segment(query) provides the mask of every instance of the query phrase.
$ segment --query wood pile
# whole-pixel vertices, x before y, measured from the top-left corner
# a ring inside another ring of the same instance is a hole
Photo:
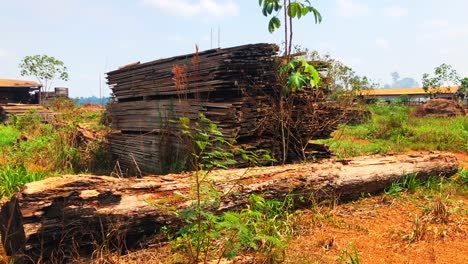
[[[1,207],[0,216],[2,241],[8,255],[13,257],[16,263],[72,263],[73,254],[79,254],[83,257],[102,247],[106,246],[123,251],[143,247],[158,238],[162,240],[167,239],[167,235],[161,231],[163,227],[177,231],[182,222],[177,213],[194,203],[193,174],[187,173],[124,179],[87,175],[72,175],[49,178],[45,180],[28,184],[9,201]],[[209,177],[210,187],[221,194],[218,206],[211,209],[215,213],[247,207],[249,196],[253,194],[260,195],[267,199],[275,199],[282,200],[287,194],[295,198],[294,207],[308,206],[312,203],[328,199],[338,199],[342,201],[359,198],[364,194],[374,194],[382,191],[406,175],[413,174],[420,180],[426,180],[429,176],[448,177],[457,173],[459,164],[457,158],[451,153],[421,153],[419,154],[363,157],[340,161],[334,160],[324,160],[317,163],[296,164],[272,167],[222,170],[214,171]]]
[[[143,63],[131,63],[107,74],[107,81],[112,90],[116,100],[107,106],[108,117],[112,128],[118,132],[111,135],[109,139],[111,150],[123,171],[128,173],[157,174],[162,173],[161,167],[167,167],[164,161],[177,162],[168,155],[178,157],[187,152],[179,139],[180,131],[179,125],[174,120],[185,117],[195,122],[201,112],[219,127],[228,141],[235,139],[238,144],[251,148],[259,148],[272,151],[274,156],[278,157],[281,142],[277,137],[277,124],[273,124],[270,115],[275,115],[279,91],[277,75],[280,59],[276,56],[279,50],[278,46],[270,44],[254,44],[222,49],[217,49]],[[315,133],[318,138],[327,138],[338,124],[330,124],[327,120],[344,114],[345,110],[323,103],[315,116],[315,125],[322,124],[320,128],[307,126],[301,128]],[[317,157],[330,157],[330,152],[323,146],[311,144],[309,153],[315,153]],[[326,71],[328,66],[323,62],[315,62],[314,64],[319,71]],[[297,107],[297,111],[299,116],[308,105]]]
[[[48,109],[40,105],[20,104],[6,104],[4,105],[0,105],[0,122],[5,122],[13,116],[23,116],[29,114],[34,114],[38,116],[40,120],[47,123],[51,123],[55,118],[55,114]]]
[[[224,49],[218,49],[144,63],[135,63],[108,73],[108,82],[117,101],[107,106],[109,119],[113,129],[120,132],[111,135],[109,139],[112,153],[118,158],[119,164],[124,171],[140,171],[144,174],[161,173],[162,161],[168,155],[176,155],[183,153],[183,144],[178,141],[179,125],[171,121],[186,117],[193,121],[198,120],[199,112],[203,114],[220,128],[227,140],[235,139],[239,143],[257,146],[264,142],[256,133],[262,114],[260,103],[266,104],[269,99],[267,94],[271,94],[276,81],[277,63],[275,56],[278,51],[278,46],[269,44],[256,44]]]

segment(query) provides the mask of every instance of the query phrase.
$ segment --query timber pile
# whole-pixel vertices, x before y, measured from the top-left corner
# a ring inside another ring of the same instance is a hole
[[[278,157],[281,141],[277,140],[276,130],[278,125],[269,118],[269,114],[277,115],[275,105],[278,95],[277,76],[279,60],[276,56],[279,49],[275,44],[255,44],[223,49],[217,49],[144,63],[137,62],[107,73],[107,80],[117,101],[107,105],[107,112],[112,128],[118,132],[109,137],[110,148],[124,172],[148,174],[162,173],[169,164],[162,164],[164,160],[178,161],[167,156],[178,157],[187,152],[187,146],[180,142],[180,126],[172,121],[185,117],[195,122],[201,113],[218,126],[228,142],[235,139],[238,144],[251,148],[271,150],[274,157]],[[313,131],[318,138],[328,138],[337,124],[329,124],[328,120],[344,114],[344,109],[330,107],[323,103],[320,114],[315,115],[316,122],[302,129]],[[311,144],[308,153],[315,153],[317,158],[330,158],[330,152],[325,147]],[[328,66],[324,61],[313,63],[319,71],[325,72]],[[296,111],[300,116],[303,111],[299,106]],[[313,124],[323,124],[319,128]]]
[[[269,44],[256,44],[224,49],[218,49],[144,63],[134,63],[107,74],[108,82],[117,101],[107,106],[109,120],[113,129],[119,131],[109,137],[111,151],[117,158],[120,166],[123,170],[135,173],[140,171],[144,174],[162,173],[164,165],[162,161],[185,152],[185,146],[179,140],[180,129],[178,124],[171,121],[186,117],[195,122],[201,113],[218,125],[227,140],[235,139],[241,144],[269,149],[272,143],[268,143],[256,133],[262,115],[260,104],[268,105],[268,94],[272,94],[276,79],[277,62],[275,56],[278,51],[278,46]],[[171,162],[177,162],[174,158]]]
[[[42,122],[51,123],[55,118],[55,114],[48,109],[40,105],[18,104],[7,104],[5,105],[0,105],[0,122],[5,122],[13,116],[23,116],[27,114],[34,114],[38,115]]]
[[[15,258],[17,263],[33,263],[40,258],[44,263],[53,258],[55,262],[70,262],[71,254],[89,254],[102,243],[123,251],[144,246],[158,234],[162,240],[168,238],[160,232],[162,227],[179,228],[182,221],[176,217],[174,212],[188,207],[193,201],[193,176],[189,174],[170,175],[123,179],[85,175],[75,175],[56,177],[28,184],[8,202],[2,206],[0,214],[2,239],[7,253]],[[442,153],[421,153],[421,154],[387,156],[361,157],[343,161],[327,160],[321,162],[260,168],[220,170],[210,174],[210,185],[222,194],[219,207],[213,209],[214,213],[245,207],[248,203],[248,197],[253,194],[261,195],[267,199],[282,199],[287,195],[294,195],[296,207],[306,206],[314,202],[337,197],[342,201],[361,197],[362,193],[373,194],[380,192],[405,175],[412,174],[423,181],[430,176],[448,177],[457,173],[459,163],[454,155]],[[305,200],[300,197],[311,197]]]
[[[272,56],[278,52],[278,46],[269,44],[256,44],[224,49],[215,49],[198,53],[198,56],[192,54],[163,59],[141,64],[131,65],[108,73],[108,83],[112,88],[114,94],[119,101],[133,99],[146,96],[151,97],[174,96],[181,95],[194,96],[198,93],[211,93],[209,98],[216,98],[220,100],[225,100],[224,95],[228,93],[240,95],[241,90],[251,88],[248,82],[255,83],[256,88],[271,88],[270,83],[275,78],[276,74],[274,67],[275,60]],[[185,74],[180,81],[181,86],[177,87],[174,81],[173,66],[180,65],[181,73]]]

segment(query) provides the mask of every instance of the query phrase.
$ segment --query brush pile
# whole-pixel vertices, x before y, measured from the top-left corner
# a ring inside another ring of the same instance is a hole
[[[456,100],[440,99],[431,99],[417,109],[416,115],[422,117],[426,116],[437,117],[448,117],[463,116],[466,114],[463,106],[459,104]]]

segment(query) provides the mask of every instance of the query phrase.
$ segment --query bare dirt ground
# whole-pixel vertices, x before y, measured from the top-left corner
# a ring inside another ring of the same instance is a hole
[[[468,169],[468,153],[453,153],[457,158],[459,160],[460,164],[461,167],[466,168]]]
[[[303,214],[301,228],[303,233],[293,239],[290,243],[287,255],[287,263],[345,263],[350,259],[348,254],[354,254],[356,249],[361,263],[468,263],[468,238],[467,234],[468,228],[466,209],[468,197],[457,196],[451,197],[447,200],[448,223],[439,223],[432,218],[428,208],[432,206],[432,202],[421,197],[408,196],[399,198],[390,198],[386,196],[367,198],[356,202],[340,205],[329,211],[318,215],[308,211]],[[410,239],[418,229],[415,224],[416,215],[420,221],[419,231],[420,235],[419,240],[410,243]]]

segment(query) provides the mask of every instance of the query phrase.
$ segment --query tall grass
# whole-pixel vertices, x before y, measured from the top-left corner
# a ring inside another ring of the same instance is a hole
[[[79,173],[88,172],[102,174],[110,174],[110,160],[105,141],[106,127],[100,124],[102,112],[91,111],[79,108],[66,101],[59,101],[55,107],[58,114],[53,124],[47,124],[42,122],[37,114],[33,113],[10,119],[8,125],[0,125],[0,196],[10,196],[26,183],[41,179],[46,175],[69,173]],[[86,139],[80,133],[78,127],[87,127],[94,131],[98,131],[94,139]]]
[[[10,198],[15,192],[19,191],[22,186],[28,183],[44,179],[48,174],[44,172],[36,172],[28,171],[25,166],[17,166],[11,167],[0,168],[0,197],[5,197]]]
[[[375,154],[379,154],[409,150],[434,150],[464,152],[468,152],[468,117],[464,116],[448,118],[416,117],[412,115],[412,109],[408,107],[391,104],[378,103],[369,107],[369,109],[372,114],[370,120],[363,124],[351,126],[344,125],[334,132],[332,139],[322,141],[327,144],[341,157],[349,157],[361,155]]]

